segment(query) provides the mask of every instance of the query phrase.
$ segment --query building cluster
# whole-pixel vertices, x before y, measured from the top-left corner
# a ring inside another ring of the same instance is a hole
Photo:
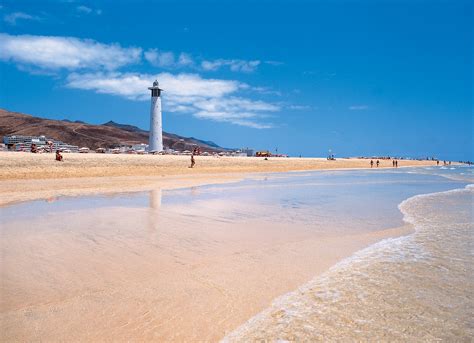
[[[38,152],[52,152],[58,150],[65,152],[79,152],[79,146],[72,145],[50,138],[45,137],[44,135],[38,136],[12,135],[8,136],[3,136],[3,143],[6,149],[14,151],[30,151],[35,150]]]
[[[123,145],[112,148],[98,148],[94,150],[87,147],[80,147],[62,142],[42,135],[40,136],[11,135],[3,137],[3,149],[11,151],[19,151],[40,153],[47,152],[54,152],[58,150],[67,153],[88,153],[92,152],[99,153],[124,154],[149,154],[172,155],[185,155],[198,154],[204,156],[222,156],[245,157],[254,156],[253,150],[248,148],[244,148],[236,150],[208,152],[201,152],[197,145],[195,147],[199,152],[187,150],[178,150],[167,148],[161,151],[151,151],[148,144]]]

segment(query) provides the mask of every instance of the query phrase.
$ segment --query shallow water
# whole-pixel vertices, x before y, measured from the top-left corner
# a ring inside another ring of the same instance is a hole
[[[189,216],[205,217],[215,221],[228,222],[242,221],[251,218],[305,225],[314,229],[329,226],[347,231],[381,230],[403,225],[402,215],[396,207],[400,202],[414,195],[453,189],[467,184],[474,176],[470,168],[461,168],[462,172],[445,171],[439,168],[427,169],[404,168],[399,170],[341,171],[323,171],[303,173],[269,174],[263,177],[225,185],[212,185],[164,191],[158,189],[150,192],[130,193],[101,196],[77,197],[63,197],[29,202],[0,208],[0,215],[6,221],[27,217],[33,221],[48,214],[102,208],[147,208]],[[466,179],[454,179],[451,175],[461,175],[466,174]]]
[[[69,340],[73,338],[85,340],[146,340],[169,339],[177,340],[218,339],[269,305],[273,297],[286,293],[308,281],[331,261],[348,256],[343,252],[376,240],[379,232],[404,225],[404,219],[416,227],[416,234],[379,243],[334,267],[299,290],[276,301],[273,306],[227,337],[231,340],[262,339],[379,339],[439,338],[466,339],[472,332],[472,295],[470,286],[472,271],[472,189],[435,195],[421,196],[416,195],[464,188],[472,179],[472,168],[451,169],[402,168],[398,170],[345,171],[275,174],[226,185],[213,185],[176,190],[71,198],[64,197],[24,203],[0,208],[1,328],[3,340]]]
[[[404,220],[415,226],[415,232],[408,236],[385,240],[359,252],[297,290],[274,301],[271,307],[258,315],[226,337],[226,341],[282,340],[301,341],[353,340],[358,341],[433,341],[437,340],[458,341],[472,341],[474,334],[474,227],[473,207],[474,187],[470,185],[465,188],[411,197],[401,203],[399,207],[404,216]]]

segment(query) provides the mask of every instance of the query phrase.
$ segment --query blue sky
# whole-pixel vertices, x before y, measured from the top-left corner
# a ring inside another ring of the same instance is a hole
[[[3,1],[0,10],[0,107],[48,118],[80,120],[97,124],[112,120],[148,128],[149,112],[149,91],[145,88],[157,77],[165,91],[163,98],[163,123],[166,131],[213,141],[222,146],[275,150],[295,156],[325,156],[330,148],[338,156],[379,155],[436,156],[442,159],[474,159],[472,136],[473,76],[473,9],[470,1],[233,1]]]

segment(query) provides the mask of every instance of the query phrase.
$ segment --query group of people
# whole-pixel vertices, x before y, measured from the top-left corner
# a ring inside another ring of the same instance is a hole
[[[31,144],[30,148],[30,152],[33,153],[37,153],[48,152],[52,153],[53,151],[53,144],[50,140],[49,142],[48,140],[47,145],[43,145],[40,147],[36,146],[38,145],[34,143]]]
[[[200,148],[195,148],[192,153],[191,156],[191,164],[189,168],[193,168],[195,165],[195,160],[194,155],[199,155],[201,152]],[[63,162],[63,155],[62,155],[60,150],[56,150],[55,159],[57,161]],[[33,149],[32,147],[32,151],[33,153]]]
[[[444,160],[443,163],[444,166],[451,165],[451,161],[448,161]],[[436,160],[437,166],[439,166],[440,162],[439,160]]]
[[[372,159],[370,162],[371,168],[373,168],[374,162]],[[378,168],[380,163],[378,159],[376,162],[376,165]]]
[[[36,144],[31,144],[30,148],[30,152],[33,153],[37,153],[41,152],[38,148]],[[55,159],[57,161],[63,161],[63,157],[60,150],[56,150]],[[52,152],[52,149],[50,145],[50,152]]]
[[[398,160],[392,160],[392,165],[394,168],[398,168]],[[377,168],[378,166],[379,168],[380,161],[377,159],[375,163]],[[374,165],[374,161],[372,160],[371,159],[370,164],[370,165],[372,169]]]

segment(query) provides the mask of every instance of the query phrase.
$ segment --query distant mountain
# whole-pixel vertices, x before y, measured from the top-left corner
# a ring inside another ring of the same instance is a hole
[[[148,132],[133,125],[121,124],[111,121],[101,125],[94,125],[85,123],[81,121],[59,120],[53,120],[36,117],[21,113],[0,109],[0,136],[11,135],[41,135],[81,147],[85,146],[94,149],[99,147],[108,148],[123,145],[128,145],[144,143],[148,142]],[[163,132],[163,142],[165,147],[177,150],[191,150],[197,145],[204,151],[212,152],[217,151],[224,151],[229,149],[223,148],[214,143],[193,138],[184,137],[174,134]]]
[[[197,145],[202,146],[206,146],[214,148],[219,151],[226,150],[230,150],[221,147],[215,143],[211,141],[205,141],[192,137],[184,137],[174,134],[163,131],[164,137],[169,137],[170,139],[174,139],[179,140],[183,139]],[[113,121],[110,121],[102,125],[116,127],[126,131],[133,132],[144,133],[148,134],[150,132],[137,127],[132,125],[124,124],[117,123]]]
[[[70,123],[74,123],[87,124],[84,122],[79,120],[73,121],[67,119],[63,119],[63,121]]]
[[[105,126],[115,127],[126,131],[133,132],[147,133],[149,132],[142,129],[132,125],[124,124],[117,123],[113,121],[109,121],[109,122],[102,124]]]

